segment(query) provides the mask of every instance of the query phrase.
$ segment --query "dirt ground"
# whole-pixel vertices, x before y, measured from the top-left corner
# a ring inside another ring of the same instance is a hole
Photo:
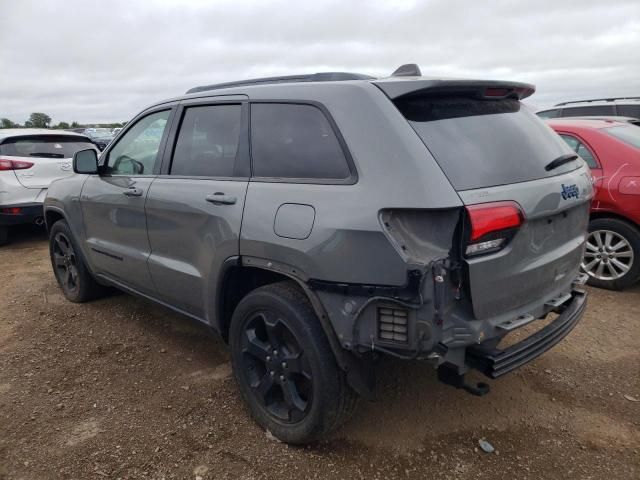
[[[361,404],[353,420],[325,443],[304,448],[289,447],[270,438],[251,421],[232,378],[228,352],[223,342],[181,316],[124,293],[79,306],[65,301],[53,281],[44,234],[24,229],[11,244],[0,251],[0,479],[127,479],[294,478],[547,479],[639,479],[640,471],[640,285],[621,294],[591,289],[589,311],[570,336],[553,350],[504,379],[491,382],[492,392],[482,399],[437,383],[434,371],[426,364],[385,361],[379,367],[378,402]],[[497,449],[489,455],[477,446],[483,437]]]

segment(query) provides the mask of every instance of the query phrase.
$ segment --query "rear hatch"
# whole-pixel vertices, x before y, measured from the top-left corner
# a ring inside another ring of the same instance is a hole
[[[533,87],[522,84],[499,84],[484,82],[454,82],[432,88],[423,88],[411,91],[406,82],[398,97],[391,99],[423,141],[465,204],[460,253],[466,268],[466,281],[476,319],[494,317],[526,307],[535,307],[569,290],[573,280],[578,273],[588,222],[590,200],[593,194],[589,170],[581,159],[572,159],[573,151],[518,100],[533,91]]]
[[[38,189],[47,188],[52,181],[65,177],[73,173],[72,160],[74,153],[80,150],[95,147],[88,138],[82,136],[68,135],[30,135],[6,138],[0,146],[0,158],[16,162],[14,172],[18,180],[24,187]]]

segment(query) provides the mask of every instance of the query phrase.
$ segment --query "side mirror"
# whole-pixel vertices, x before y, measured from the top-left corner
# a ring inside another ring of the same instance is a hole
[[[95,149],[84,149],[86,150],[81,150],[75,153],[73,157],[73,172],[80,174],[98,174],[98,158]]]

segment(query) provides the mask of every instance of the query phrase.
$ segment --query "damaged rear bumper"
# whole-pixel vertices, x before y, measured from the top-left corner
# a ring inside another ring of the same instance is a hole
[[[581,290],[573,290],[571,302],[566,302],[560,315],[551,323],[534,334],[519,342],[505,349],[494,348],[490,349],[485,348],[481,345],[466,348],[466,363],[472,368],[478,370],[491,378],[497,378],[533,360],[553,347],[571,332],[583,316],[587,305],[587,293]]]

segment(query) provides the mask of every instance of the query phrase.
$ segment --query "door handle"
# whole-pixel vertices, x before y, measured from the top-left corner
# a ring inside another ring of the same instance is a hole
[[[231,205],[237,203],[237,197],[230,195],[226,195],[222,192],[216,192],[215,194],[211,194],[206,196],[206,201],[215,204],[222,204]]]
[[[125,195],[131,197],[138,197],[143,195],[143,189],[134,187],[130,187],[123,191],[124,196]]]

